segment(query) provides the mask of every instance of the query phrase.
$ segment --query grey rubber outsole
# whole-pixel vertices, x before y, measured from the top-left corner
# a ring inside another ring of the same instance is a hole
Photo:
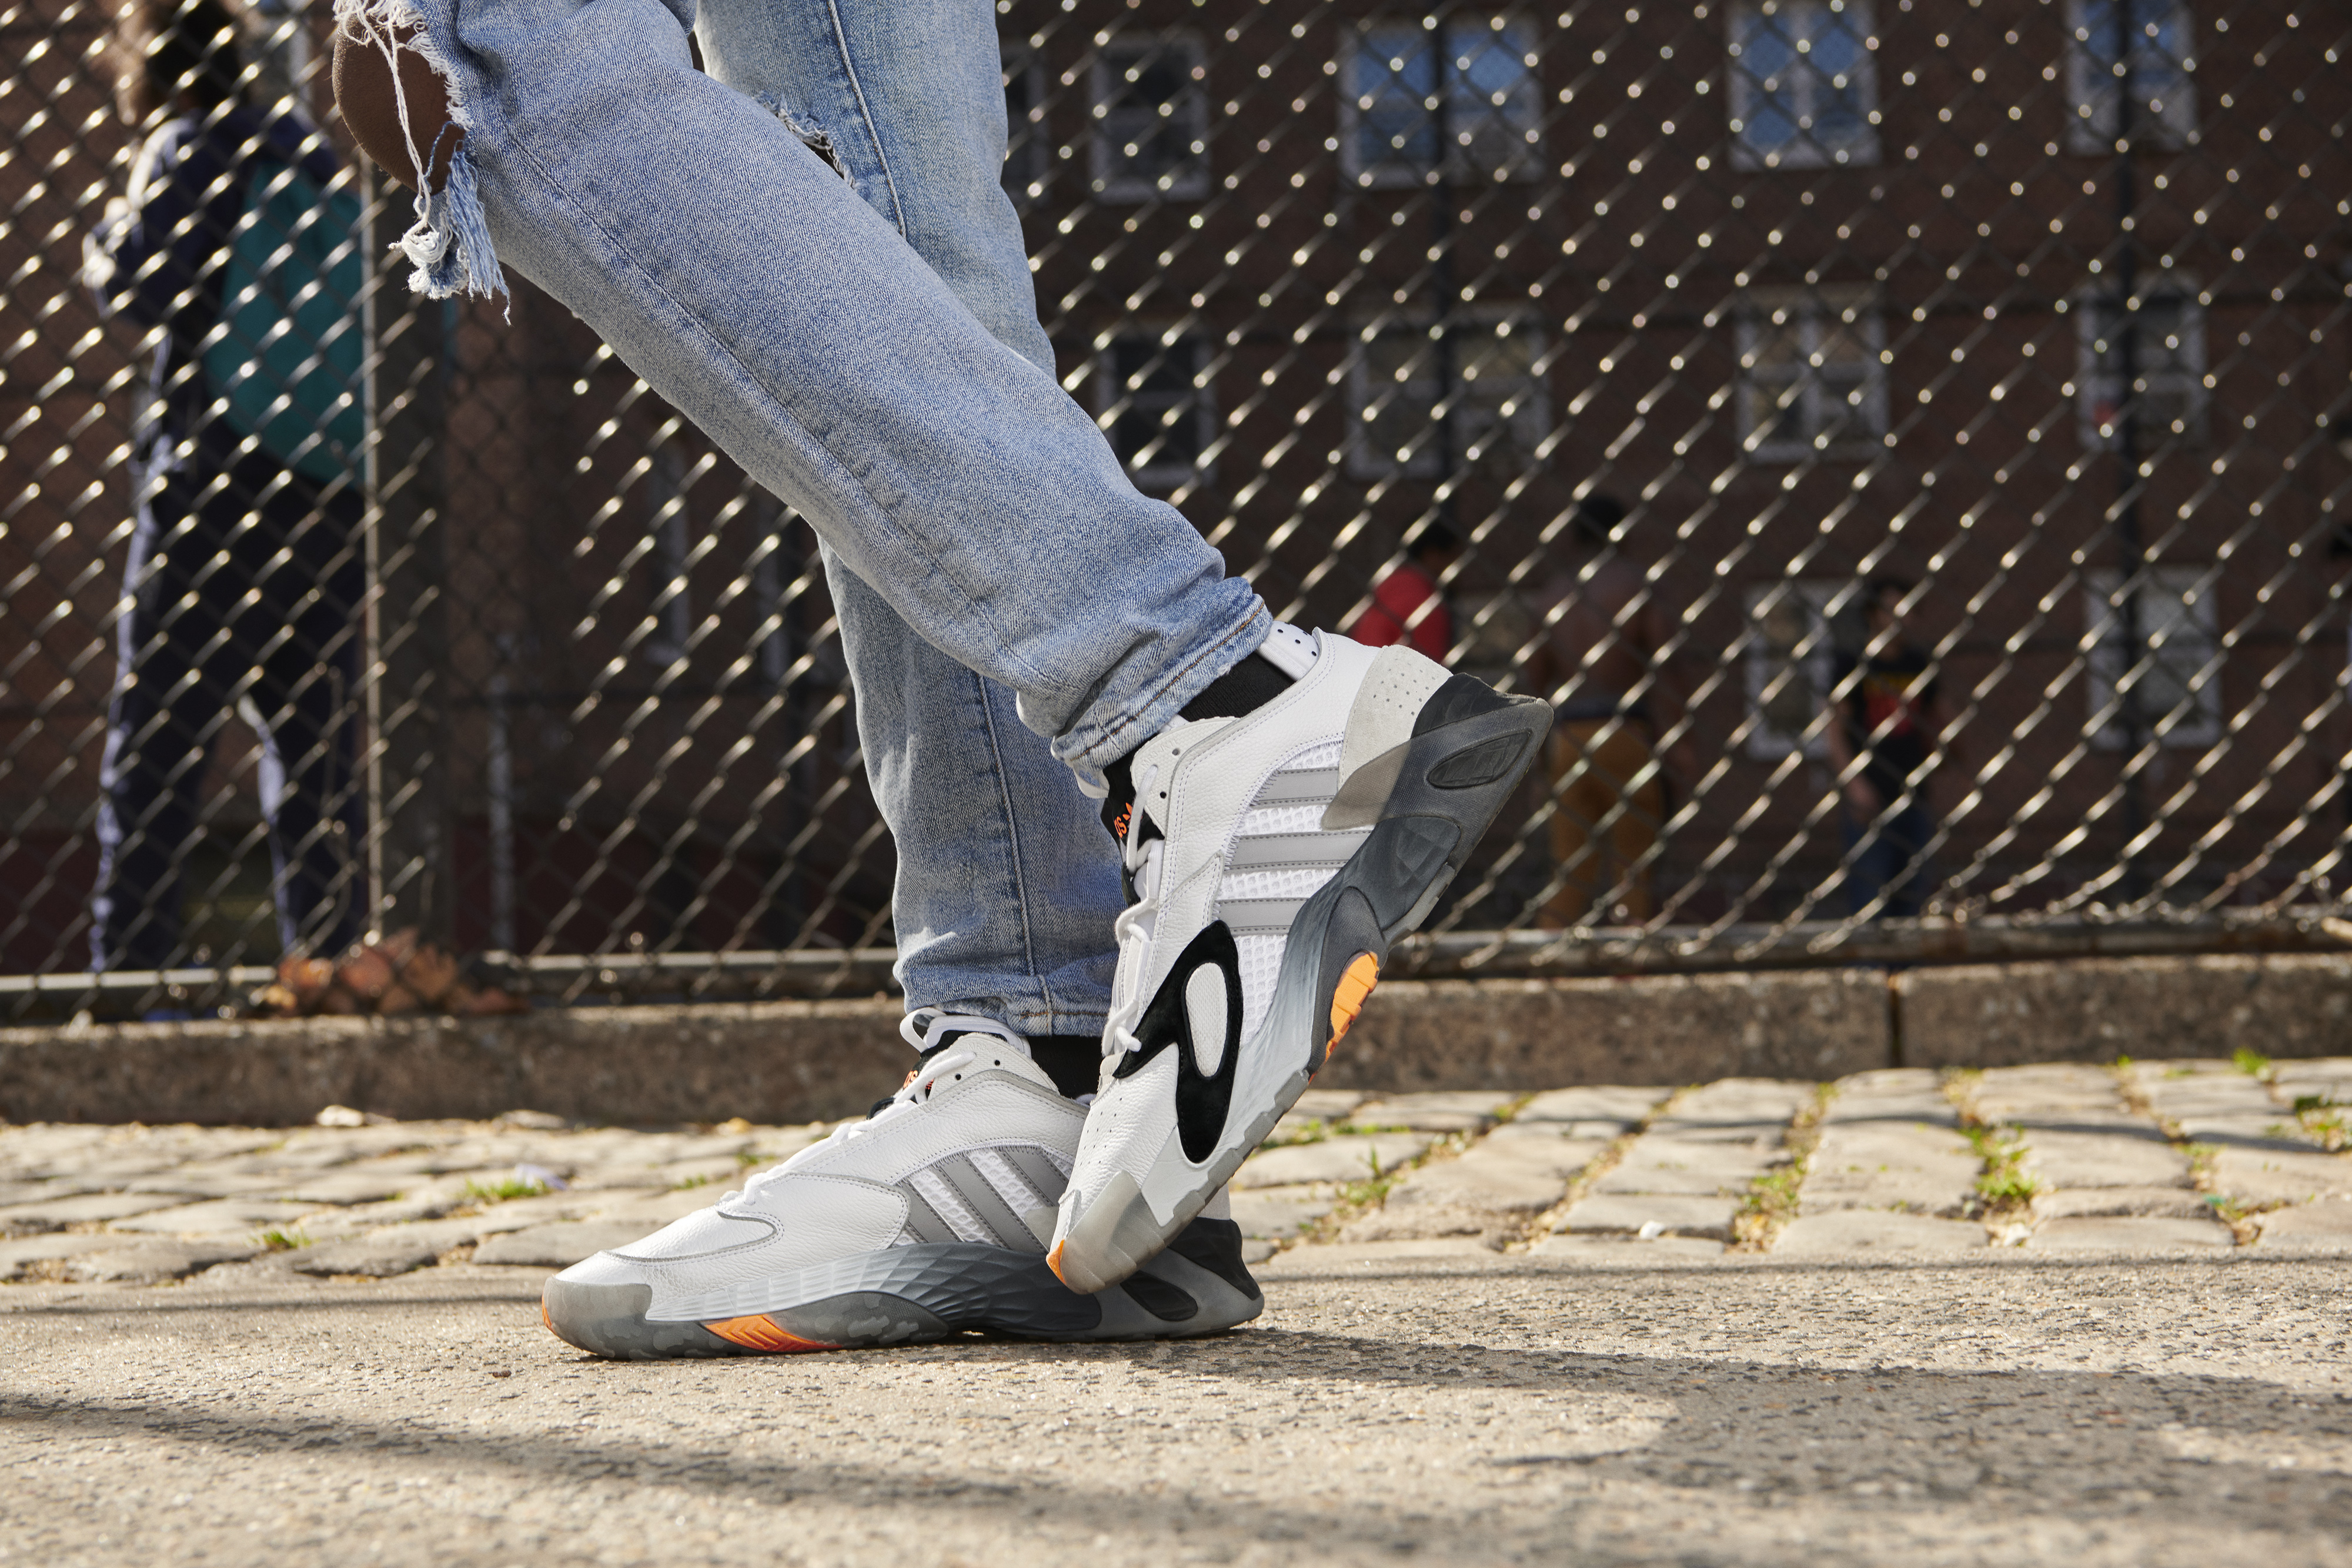
[[[1539,754],[1554,716],[1547,704],[1515,697],[1501,707],[1438,727],[1365,765],[1387,786],[1377,805],[1342,790],[1326,828],[1373,825],[1372,832],[1339,871],[1301,906],[1291,925],[1269,1010],[1249,1050],[1297,1052],[1301,1064],[1202,1175],[1166,1223],[1159,1219],[1133,1177],[1119,1172],[1066,1233],[1055,1255],[1055,1270],[1078,1291],[1112,1289],[1158,1255],[1224,1185],[1301,1095],[1329,1056],[1333,997],[1348,967],[1365,953],[1384,965],[1391,943],[1425,919]]]
[[[650,1360],[929,1343],[971,1329],[1034,1340],[1074,1342],[1189,1337],[1227,1330],[1259,1315],[1264,1301],[1241,1262],[1239,1229],[1229,1221],[1199,1220],[1124,1288],[1086,1297],[1055,1280],[1040,1256],[972,1243],[927,1243],[862,1254],[778,1279],[736,1287],[723,1304],[706,1300],[693,1317],[674,1321],[651,1320],[652,1287],[646,1284],[593,1284],[551,1278],[542,1291],[542,1320],[560,1338],[591,1354],[614,1359]]]

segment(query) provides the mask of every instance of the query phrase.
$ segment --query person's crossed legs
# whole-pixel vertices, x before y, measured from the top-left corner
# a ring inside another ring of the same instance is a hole
[[[1197,1218],[1346,1030],[1392,938],[1423,918],[1532,757],[1548,716],[1411,654],[1280,628],[1177,512],[1134,492],[1104,437],[1053,380],[1011,211],[995,183],[1004,139],[992,17],[985,4],[721,0],[700,16],[705,57],[741,92],[692,70],[677,9],[642,0],[499,0],[466,8],[340,0],[347,37],[386,48],[379,83],[425,57],[466,134],[390,137],[440,183],[408,245],[429,289],[497,287],[493,246],[588,319],[626,361],[818,530],[845,617],[877,789],[901,844],[898,915],[910,1000],[935,984],[974,1014],[909,1018],[924,1062],[892,1102],[700,1214],[550,1282],[550,1323],[606,1354],[711,1354],[934,1337],[965,1322],[1064,1337],[1201,1332],[1257,1310],[1229,1224]],[[1075,841],[1072,771],[1108,789],[1129,886],[1098,1100],[1083,1133],[1003,1014],[1076,1021],[1100,952],[1099,865]],[[1083,901],[1057,931],[983,930],[992,915],[1028,918],[1070,889]],[[1054,1270],[1094,1301],[1046,1288],[1034,1252],[1050,1236]],[[371,149],[366,104],[344,99]],[[971,925],[947,936],[932,906]]]

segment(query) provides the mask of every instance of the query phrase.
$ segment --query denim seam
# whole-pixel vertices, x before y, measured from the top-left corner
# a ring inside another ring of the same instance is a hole
[[[967,672],[978,693],[978,705],[1000,798],[1008,844],[1014,905],[1020,916],[1023,977],[1034,988],[1049,1017],[1055,1006],[1050,986],[1039,973],[1022,856],[1022,838],[1008,783],[1008,771],[984,676]]]
[[[902,239],[907,236],[908,225],[888,159],[850,53],[836,0],[827,0],[828,17],[832,24],[843,69],[863,120],[887,189],[890,194],[895,225]]]
[[[543,187],[602,240],[619,266],[629,269],[685,323],[739,371],[750,386],[783,419],[805,437],[810,446],[887,528],[883,530],[946,581],[956,584],[968,613],[994,634],[999,651],[1022,668],[1041,689],[1051,690],[1064,686],[1024,660],[1010,658],[1011,649],[986,606],[959,581],[955,575],[874,497],[862,479],[792,409],[782,397],[694,311],[688,308],[604,227],[551,172],[513,124],[490,104],[481,104],[477,112],[499,118],[509,145],[531,167]]]

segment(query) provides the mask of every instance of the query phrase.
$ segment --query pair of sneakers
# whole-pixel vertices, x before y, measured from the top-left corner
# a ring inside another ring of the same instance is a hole
[[[1279,690],[1241,715],[1175,720],[1127,759],[1118,824],[1131,903],[1115,922],[1118,957],[1099,1090],[1087,1107],[1062,1096],[1016,1034],[988,1019],[919,1011],[903,1028],[923,1056],[906,1085],[874,1112],[639,1243],[593,1257],[550,1280],[541,1299],[546,1323],[566,1341],[598,1354],[638,1358],[918,1343],[971,1328],[1047,1340],[1131,1339],[1213,1333],[1254,1317],[1263,1306],[1222,1195],[1237,1167],[1294,1103],[1361,1009],[1392,942],[1423,920],[1537,756],[1552,716],[1544,704],[1505,695],[1413,653],[1278,625],[1259,653]]]

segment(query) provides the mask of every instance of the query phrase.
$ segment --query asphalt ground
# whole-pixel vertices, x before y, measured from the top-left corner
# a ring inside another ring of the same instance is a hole
[[[379,1281],[220,1269],[170,1286],[23,1283],[0,1295],[0,1563],[1464,1563],[2276,1564],[2352,1562],[2352,1379],[2347,1379],[2347,1260],[2231,1249],[2197,1256],[2095,1260],[1990,1247],[1963,1257],[1806,1262],[1753,1253],[1695,1262],[1654,1248],[1600,1263],[1438,1240],[1296,1247],[1262,1265],[1268,1311],[1247,1329],[1202,1341],[1074,1348],[974,1340],[899,1350],[666,1364],[599,1363],[549,1336],[535,1311],[541,1270],[454,1263]]]

